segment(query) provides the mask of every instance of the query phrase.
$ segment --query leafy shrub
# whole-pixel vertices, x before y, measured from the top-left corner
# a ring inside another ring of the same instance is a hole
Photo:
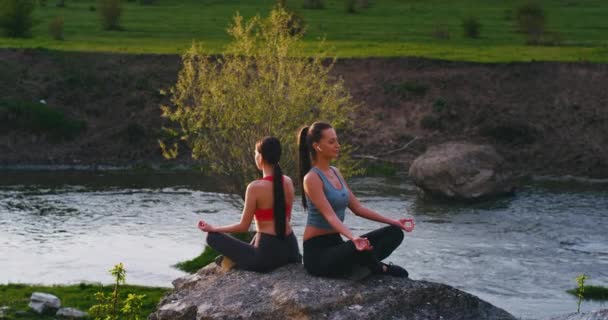
[[[472,38],[478,38],[480,34],[481,28],[481,23],[480,23],[478,18],[474,16],[471,16],[464,19],[463,18],[462,24],[464,35],[465,37]]]
[[[62,17],[57,17],[53,19],[52,19],[50,23],[49,24],[49,32],[52,38],[56,40],[63,40],[64,38],[64,18]]]
[[[30,31],[34,24],[32,16],[35,6],[35,0],[0,0],[0,28],[5,29],[5,34],[9,37],[27,37],[31,35]]]
[[[300,58],[304,51],[301,35],[291,35],[289,29],[290,13],[280,6],[270,12],[269,18],[254,17],[247,21],[237,14],[232,25],[228,30],[233,39],[220,58],[206,53],[200,44],[195,43],[182,57],[182,65],[176,85],[171,88],[171,105],[162,107],[164,117],[179,129],[184,142],[190,146],[194,158],[209,163],[214,173],[226,175],[226,187],[240,195],[244,194],[246,183],[254,179],[259,173],[252,164],[250,155],[255,142],[263,136],[272,135],[280,139],[283,150],[281,164],[285,172],[295,172],[297,148],[294,135],[300,127],[321,119],[330,122],[338,130],[350,130],[352,123],[349,117],[356,107],[342,79],[333,77],[330,72],[334,63],[327,64],[323,51],[314,53],[307,58]],[[348,146],[343,144],[339,161],[342,170],[349,174],[355,170],[356,163],[350,160]],[[163,142],[160,148],[167,149]]]
[[[527,44],[534,44],[539,43],[545,31],[546,19],[544,9],[539,4],[532,2],[528,2],[523,4],[516,9],[515,17],[518,31],[519,31],[527,35]]]
[[[120,23],[120,18],[122,14],[122,5],[121,0],[98,0],[98,6],[100,14],[101,19],[101,23],[104,30],[121,30]]]

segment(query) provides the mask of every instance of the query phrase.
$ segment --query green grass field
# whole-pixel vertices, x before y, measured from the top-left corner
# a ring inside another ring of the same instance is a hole
[[[515,32],[513,13],[522,0],[370,0],[372,6],[355,14],[346,13],[342,0],[325,0],[326,8],[321,10],[302,9],[303,0],[287,0],[288,6],[301,14],[308,26],[305,38],[307,50],[304,55],[313,51],[318,38],[325,37],[333,55],[340,57],[379,57],[416,56],[460,61],[499,62],[539,60],[544,61],[579,61],[608,62],[608,0],[539,0],[546,12],[549,31],[558,33],[561,39],[560,46],[526,46],[523,34]],[[143,6],[135,2],[125,2],[122,23],[125,31],[102,31],[97,11],[91,11],[89,7],[97,5],[95,0],[66,0],[67,8],[57,8],[54,0],[47,0],[47,6],[35,8],[35,17],[38,23],[34,28],[32,38],[24,39],[0,38],[0,47],[39,47],[61,50],[139,53],[182,53],[195,40],[202,41],[211,52],[220,52],[229,39],[225,30],[237,10],[246,18],[256,14],[266,15],[275,3],[271,0],[159,0],[152,6]],[[463,36],[461,20],[470,15],[477,16],[482,25],[480,39],[469,39]],[[53,40],[48,31],[49,22],[58,15],[65,18],[65,41]],[[439,26],[449,33],[449,39],[438,39],[432,35]]]

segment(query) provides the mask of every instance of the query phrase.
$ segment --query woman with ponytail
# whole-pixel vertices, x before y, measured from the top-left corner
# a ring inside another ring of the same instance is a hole
[[[227,261],[234,263],[236,268],[253,271],[266,272],[289,263],[301,261],[297,240],[290,226],[291,210],[295,196],[293,183],[289,177],[283,175],[279,163],[281,152],[281,145],[278,139],[273,137],[266,137],[256,143],[255,152],[255,160],[257,168],[262,171],[263,177],[250,183],[247,188],[245,198],[245,206],[239,223],[225,226],[215,227],[202,220],[198,224],[199,229],[208,233],[207,244],[222,254],[218,264],[226,266],[232,264]],[[255,217],[257,232],[251,244],[244,242],[229,235],[226,233],[235,233],[246,232]]]
[[[363,206],[349,188],[338,169],[330,165],[331,160],[337,158],[340,148],[336,132],[328,123],[316,122],[300,130],[298,141],[299,149],[300,184],[303,189],[302,202],[308,213],[307,222],[303,236],[304,266],[310,274],[319,276],[360,278],[372,273],[389,275],[399,277],[408,277],[407,271],[401,267],[380,262],[386,258],[400,245],[404,236],[403,231],[410,232],[414,229],[414,219],[391,219]],[[346,206],[357,216],[390,225],[360,236],[355,236],[344,223]],[[344,241],[341,235],[349,240]]]

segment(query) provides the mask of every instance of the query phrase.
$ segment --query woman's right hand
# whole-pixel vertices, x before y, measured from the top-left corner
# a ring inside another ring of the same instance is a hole
[[[212,232],[214,231],[214,227],[207,223],[203,220],[200,220],[198,223],[198,228],[203,231],[206,232]]]
[[[368,239],[366,238],[356,237],[352,239],[352,241],[358,251],[368,251],[373,249]]]

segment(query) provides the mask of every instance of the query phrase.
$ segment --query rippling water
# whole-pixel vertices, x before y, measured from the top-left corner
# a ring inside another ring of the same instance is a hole
[[[390,216],[399,217],[407,213],[417,219],[416,229],[388,260],[406,267],[412,278],[446,283],[476,295],[522,318],[542,318],[550,315],[576,311],[576,299],[564,291],[576,286],[574,278],[582,272],[590,276],[589,284],[608,286],[608,184],[568,182],[535,182],[523,187],[515,196],[473,205],[423,202],[417,198],[415,188],[405,179],[364,178],[351,180],[351,186],[364,204]],[[200,253],[204,245],[204,236],[194,227],[200,217],[217,224],[237,222],[241,213],[233,197],[216,192],[219,181],[190,174],[144,174],[61,172],[0,172],[0,283],[24,283],[61,284],[82,282],[112,282],[107,270],[120,261],[126,263],[128,283],[170,287],[171,280],[184,274],[171,267],[175,263],[192,258]],[[348,215],[346,223],[360,234],[376,228],[379,224]],[[296,202],[293,225],[297,235],[302,234],[306,216]],[[583,302],[582,310],[590,310],[607,306],[599,303]]]

